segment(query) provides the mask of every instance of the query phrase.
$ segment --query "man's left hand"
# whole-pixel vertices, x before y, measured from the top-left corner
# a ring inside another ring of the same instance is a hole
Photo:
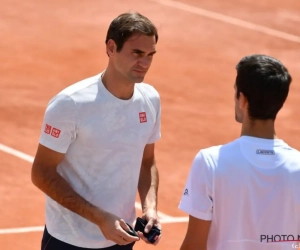
[[[143,213],[142,218],[146,220],[148,222],[145,228],[144,232],[147,233],[150,231],[153,226],[155,226],[161,230],[161,225],[158,218],[157,211],[153,209],[148,209],[147,211]],[[142,232],[138,232],[138,234],[142,240],[144,240],[147,244],[151,244],[143,234]],[[153,245],[157,245],[159,242],[161,238],[161,234],[158,236],[156,236],[155,241],[153,244]]]

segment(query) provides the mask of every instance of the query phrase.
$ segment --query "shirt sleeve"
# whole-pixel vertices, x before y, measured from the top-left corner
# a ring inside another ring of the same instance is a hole
[[[161,106],[160,97],[158,96],[155,107],[156,113],[156,121],[154,126],[152,130],[152,132],[148,140],[147,144],[152,144],[154,143],[161,138]]]
[[[213,210],[213,203],[212,176],[211,169],[204,157],[203,153],[200,151],[196,156],[192,164],[189,174],[179,206],[181,210],[196,218],[204,220],[212,220]]]
[[[62,153],[66,153],[71,143],[75,140],[76,136],[76,126],[77,108],[75,103],[69,96],[61,95],[57,95],[50,101],[47,107],[45,112],[40,135],[40,144],[53,150]]]

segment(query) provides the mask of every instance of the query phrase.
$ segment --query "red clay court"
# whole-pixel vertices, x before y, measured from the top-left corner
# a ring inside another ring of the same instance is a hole
[[[97,74],[105,68],[107,60],[104,40],[109,23],[120,13],[131,10],[136,10],[149,17],[158,27],[160,36],[155,57],[146,81],[155,86],[160,93],[162,101],[162,137],[157,146],[157,160],[160,173],[159,206],[163,224],[163,237],[160,243],[155,249],[167,250],[179,249],[187,228],[187,215],[177,209],[193,157],[201,148],[217,144],[223,144],[239,136],[240,126],[234,121],[233,88],[235,76],[235,66],[240,59],[247,54],[262,53],[277,57],[287,66],[293,78],[290,95],[283,109],[279,114],[277,124],[277,134],[293,147],[300,149],[299,133],[300,109],[300,2],[296,0],[275,1],[263,0],[224,1],[168,0],[127,1],[65,0],[28,1],[2,0],[0,4],[1,15],[0,30],[1,63],[0,68],[0,128],[0,250],[39,250],[44,222],[44,195],[31,184],[30,175],[31,163],[38,143],[41,123],[46,106],[51,97],[67,86],[84,78]],[[134,249],[154,249],[139,241]]]

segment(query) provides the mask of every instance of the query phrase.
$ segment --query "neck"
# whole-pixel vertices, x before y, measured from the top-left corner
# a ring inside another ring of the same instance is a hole
[[[278,138],[275,132],[275,130],[274,121],[270,119],[271,120],[252,120],[246,119],[246,120],[242,125],[241,135],[242,135],[261,138],[266,139],[276,139]]]
[[[112,94],[116,97],[120,99],[127,100],[131,98],[134,92],[134,86],[135,84],[131,82],[118,72],[112,67],[108,67],[105,71],[102,76],[102,81],[106,89]]]

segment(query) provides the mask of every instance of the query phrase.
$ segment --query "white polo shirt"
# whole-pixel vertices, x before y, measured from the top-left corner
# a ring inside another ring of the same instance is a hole
[[[201,150],[194,159],[179,207],[183,211],[199,219],[212,221],[208,241],[208,250],[257,250],[292,249],[293,243],[295,247],[298,242],[282,242],[286,240],[297,240],[300,233],[300,152],[288,146],[284,141],[277,139],[273,140],[263,139],[246,136],[242,136],[236,140],[223,146],[215,146]]]
[[[153,87],[145,83],[135,84],[134,93],[130,100],[121,100],[112,95],[104,86],[100,74],[69,86],[53,98],[49,103],[45,113],[40,140],[41,144],[60,153],[65,153],[65,157],[57,169],[58,173],[68,182],[77,193],[94,205],[99,207],[124,219],[127,223],[132,224],[135,219],[135,201],[140,170],[144,147],[157,141],[160,137],[160,117],[161,111],[159,94]],[[115,244],[114,242],[106,240],[100,231],[99,227],[80,216],[63,207],[46,195],[46,223],[49,233],[54,237],[65,242],[79,247],[90,248],[104,248]]]

